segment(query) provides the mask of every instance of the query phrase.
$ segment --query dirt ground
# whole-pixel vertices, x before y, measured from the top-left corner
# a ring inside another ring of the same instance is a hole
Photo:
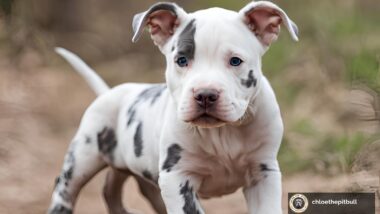
[[[83,111],[95,97],[93,93],[79,76],[67,67],[46,67],[39,64],[29,64],[27,56],[23,63],[19,64],[19,71],[6,60],[0,60],[0,197],[0,213],[45,213],[48,206],[54,183],[54,179],[59,173],[65,152],[79,122]],[[350,184],[350,179],[344,175],[328,178],[318,175],[304,173],[290,176],[285,175],[283,179],[283,208],[287,211],[287,192],[298,191],[317,191],[321,192],[345,190]],[[106,171],[102,171],[83,189],[77,202],[76,213],[107,213],[102,199],[101,192]],[[241,190],[229,196],[210,200],[202,201],[206,212],[218,214],[248,213]],[[135,181],[130,179],[124,187],[124,202],[130,208],[135,209],[147,214],[154,213],[147,202],[142,198],[138,192]]]

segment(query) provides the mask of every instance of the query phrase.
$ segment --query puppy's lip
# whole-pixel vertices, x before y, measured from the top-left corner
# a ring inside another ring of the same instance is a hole
[[[189,121],[186,121],[196,126],[202,127],[205,128],[219,127],[225,125],[227,122],[219,118],[206,113],[204,113]]]
[[[193,117],[186,120],[184,121],[187,122],[193,122],[199,120],[205,120],[209,119],[222,120],[218,118],[219,117],[214,116],[211,114],[204,111],[200,111],[202,112],[198,112],[198,114],[193,115]]]
[[[218,121],[222,121],[222,120],[216,117],[206,113],[202,114],[196,118],[191,121],[200,120],[204,120],[209,121],[213,120]]]

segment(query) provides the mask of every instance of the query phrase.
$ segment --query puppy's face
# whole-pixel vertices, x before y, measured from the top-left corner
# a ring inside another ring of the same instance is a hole
[[[164,54],[167,62],[166,76],[168,87],[177,106],[177,115],[179,119],[197,126],[209,128],[221,126],[227,123],[234,123],[240,120],[248,110],[249,105],[259,91],[262,77],[261,66],[261,58],[270,44],[276,39],[279,32],[279,26],[284,17],[279,15],[273,8],[273,4],[265,2],[264,5],[248,5],[238,13],[233,11],[215,8],[200,11],[190,14],[185,13],[182,9],[173,4],[165,3],[164,7],[160,6],[161,10],[149,11],[137,16],[148,16],[146,21],[150,28],[152,39]],[[295,30],[293,23],[285,16],[291,29]],[[162,8],[166,8],[169,12],[162,12]],[[139,25],[145,22],[140,20]]]
[[[260,62],[262,47],[256,37],[252,36],[250,31],[241,20],[237,13],[221,9],[214,8],[197,12],[189,15],[189,20],[173,39],[170,44],[172,48],[165,53],[168,67],[166,75],[168,86],[177,104],[177,115],[182,120],[203,127],[212,127],[235,122],[242,118],[247,109],[251,99],[257,94],[262,74],[260,68]]]

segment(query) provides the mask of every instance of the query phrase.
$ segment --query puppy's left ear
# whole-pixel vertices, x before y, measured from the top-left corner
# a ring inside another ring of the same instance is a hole
[[[175,32],[176,30],[186,19],[187,14],[184,10],[174,3],[168,2],[160,2],[151,6],[147,11],[134,15],[132,26],[133,26],[134,34],[132,42],[137,42],[146,26],[148,27],[151,37],[153,41],[160,49],[168,42]]]
[[[293,40],[298,41],[298,29],[296,25],[287,15],[283,10],[276,5],[270,2],[266,1],[259,1],[255,2],[252,2],[247,5],[238,12],[242,16],[243,20],[264,46],[264,47],[268,47],[272,43],[277,40],[278,36],[280,32],[280,24],[283,23],[290,33]]]

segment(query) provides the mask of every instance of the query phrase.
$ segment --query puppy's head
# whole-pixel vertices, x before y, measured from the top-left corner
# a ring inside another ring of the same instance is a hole
[[[143,30],[147,25],[152,39],[166,57],[167,64],[166,77],[168,87],[177,107],[178,118],[184,121],[202,127],[217,127],[229,123],[234,123],[240,120],[247,111],[250,103],[259,92],[262,78],[261,63],[261,58],[272,42],[276,41],[280,31],[280,24],[283,23],[294,40],[298,40],[297,35],[298,31],[296,25],[291,21],[283,10],[271,2],[261,1],[248,4],[238,12],[231,11],[219,8],[212,8],[191,13],[187,13],[174,3],[158,3],[152,6],[145,12],[135,15],[133,23],[134,34],[133,41],[137,41]]]

